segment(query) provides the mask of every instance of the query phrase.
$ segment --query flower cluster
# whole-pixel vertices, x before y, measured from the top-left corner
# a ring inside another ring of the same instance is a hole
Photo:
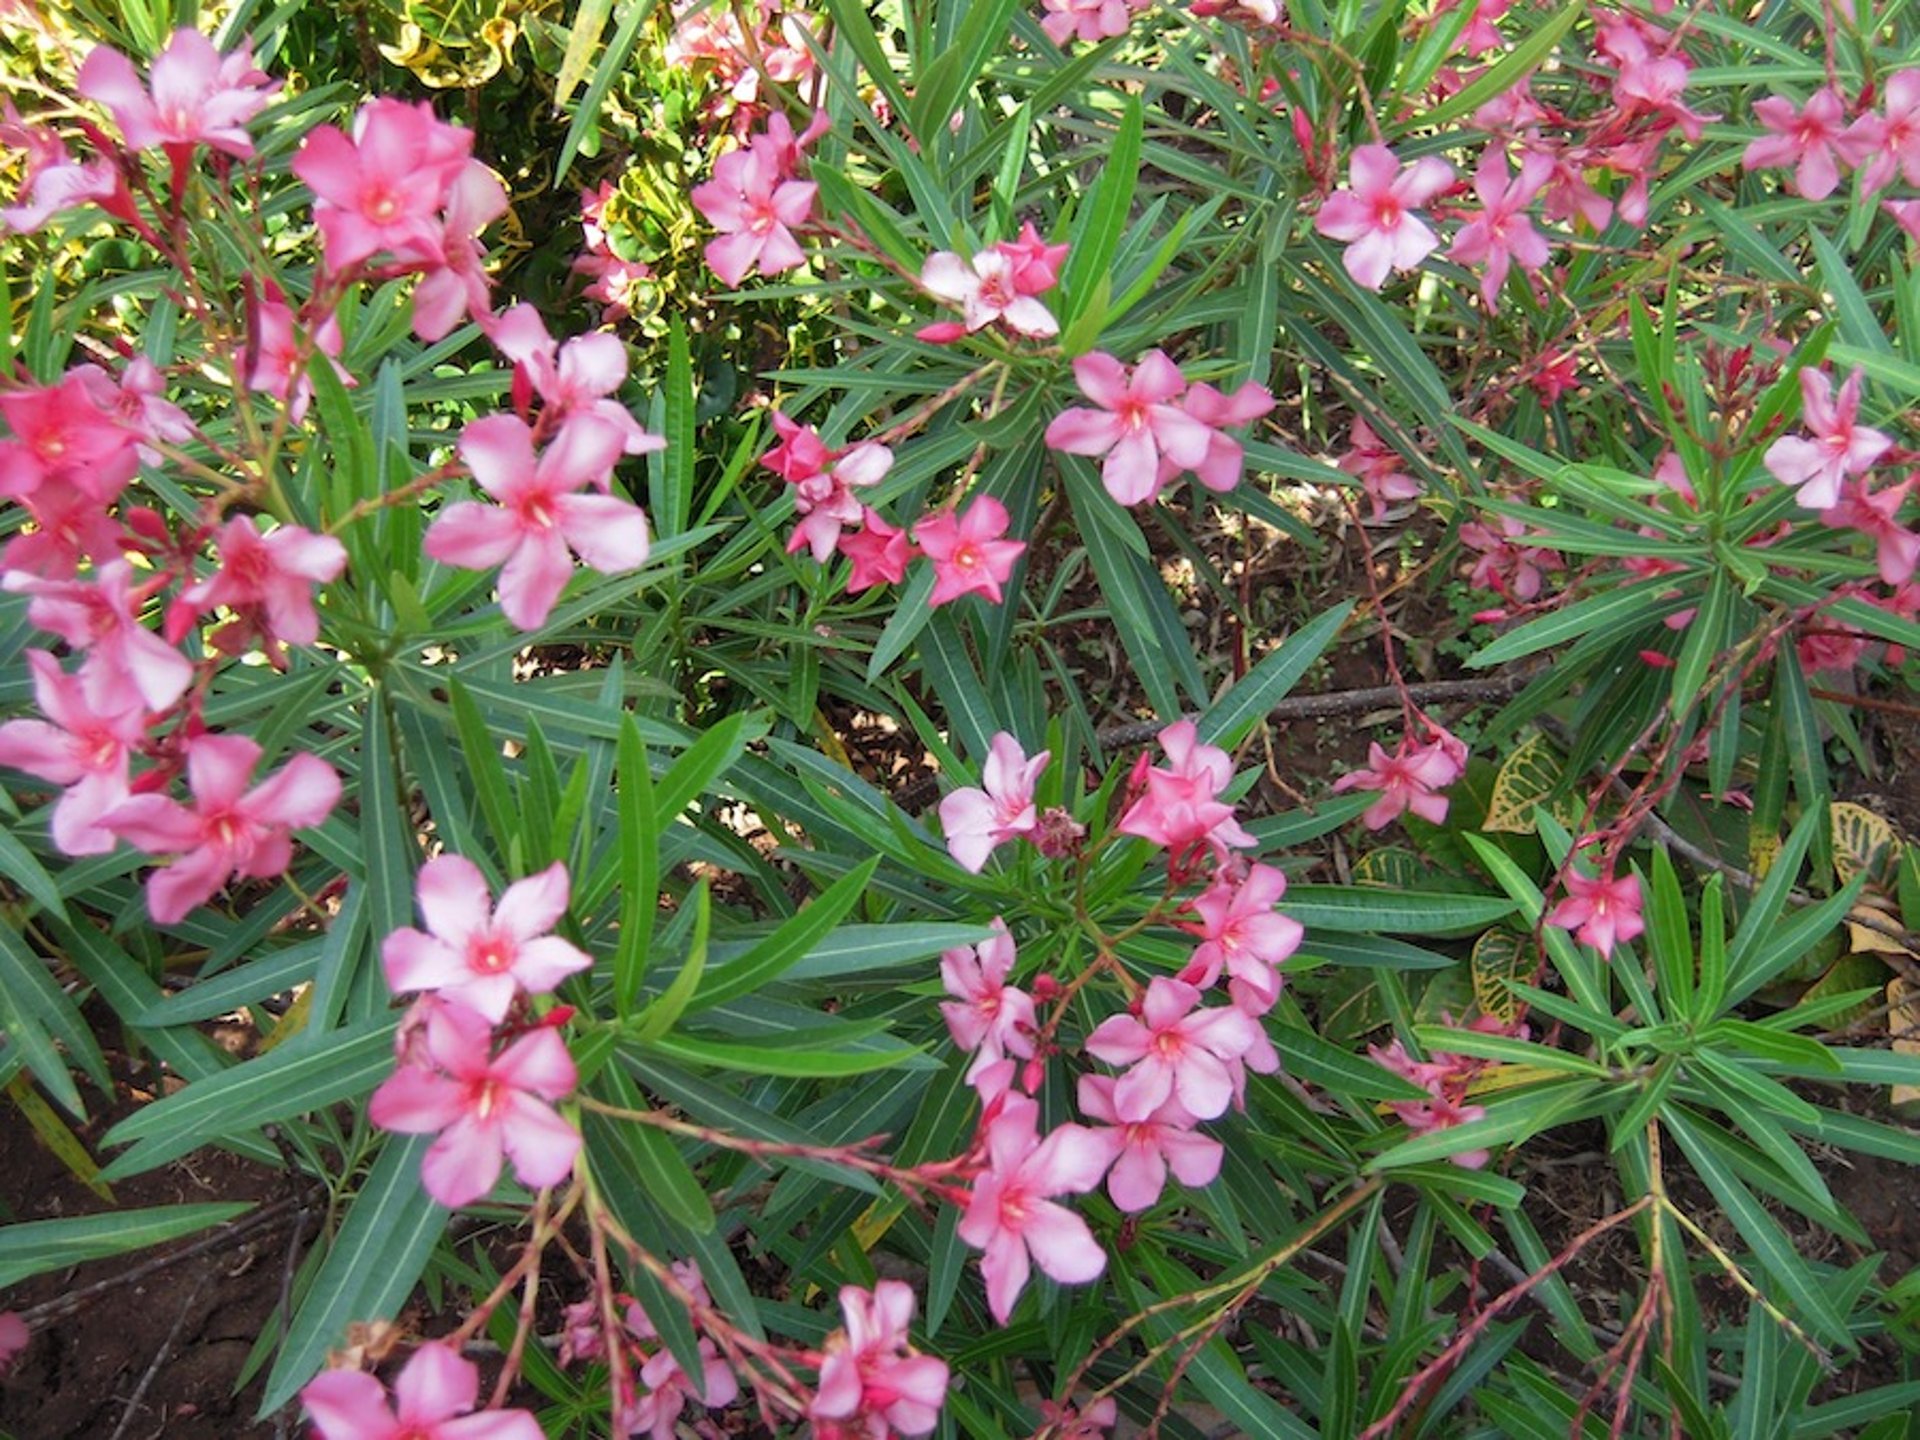
[[[1066,244],[1048,245],[1028,221],[1015,242],[998,242],[968,260],[953,252],[935,252],[923,265],[919,283],[931,296],[962,308],[963,321],[931,324],[916,332],[917,339],[947,344],[996,322],[1015,335],[1043,340],[1059,334],[1058,322],[1038,297],[1058,284],[1059,268],[1069,249]]]
[[[800,266],[806,260],[792,232],[810,219],[817,190],[815,183],[795,177],[801,153],[825,124],[823,116],[803,135],[796,137],[785,115],[775,112],[747,144],[720,157],[714,166],[712,178],[691,190],[692,203],[720,234],[705,247],[707,265],[726,285],[736,286],[755,270],[769,276]]]
[[[1387,1104],[1414,1136],[1445,1130],[1484,1118],[1484,1107],[1464,1101],[1472,1081],[1486,1065],[1482,1060],[1443,1051],[1433,1051],[1426,1060],[1417,1060],[1408,1054],[1398,1037],[1383,1046],[1369,1046],[1369,1056],[1385,1069],[1427,1090],[1430,1098],[1424,1101],[1391,1101]],[[1479,1017],[1464,1028],[1478,1032],[1526,1037],[1526,1025],[1507,1025],[1490,1016]],[[1455,1165],[1469,1169],[1483,1168],[1490,1156],[1486,1148],[1457,1152],[1448,1157]]]

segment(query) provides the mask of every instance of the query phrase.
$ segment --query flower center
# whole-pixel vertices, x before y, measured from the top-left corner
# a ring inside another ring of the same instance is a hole
[[[512,947],[494,935],[488,935],[470,946],[468,958],[470,968],[482,974],[497,974],[510,968],[514,958]]]

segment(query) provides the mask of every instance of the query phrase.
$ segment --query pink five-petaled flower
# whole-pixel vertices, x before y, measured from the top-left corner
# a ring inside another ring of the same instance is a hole
[[[292,163],[291,170],[315,192],[314,216],[322,234],[327,264],[338,272],[385,249],[417,262],[444,263],[445,220],[438,214],[471,157],[472,132],[437,120],[428,101],[413,105],[391,98],[377,98],[363,105],[355,117],[351,139],[334,125],[323,125],[310,132]]]
[[[1812,437],[1785,436],[1772,442],[1762,459],[1765,467],[1778,481],[1796,489],[1798,504],[1822,512],[1838,504],[1844,479],[1864,473],[1894,445],[1892,439],[1879,431],[1857,424],[1863,373],[1856,367],[1835,396],[1830,378],[1821,370],[1804,367],[1800,372],[1804,424]]]
[[[16,571],[0,578],[0,588],[31,595],[27,613],[29,621],[88,654],[80,672],[89,705],[97,711],[122,708],[136,695],[152,711],[166,711],[180,698],[194,678],[192,663],[139,622],[139,607],[143,599],[133,583],[133,569],[123,558],[95,567],[91,581],[43,579]]]
[[[569,898],[569,877],[561,861],[508,887],[495,909],[484,876],[469,859],[444,853],[423,866],[418,878],[418,903],[428,931],[405,927],[386,936],[381,956],[389,985],[395,992],[436,991],[445,999],[465,1005],[497,1026],[505,1017],[516,994],[549,992],[566,976],[589,966],[592,959],[567,941],[547,933],[565,914]]]
[[[26,660],[33,671],[36,703],[46,719],[18,719],[0,725],[0,763],[67,788],[52,811],[50,829],[55,845],[67,856],[105,854],[114,848],[117,836],[97,822],[129,796],[129,755],[146,737],[147,711],[136,695],[125,695],[118,706],[101,709],[90,703],[80,678],[63,672],[51,653],[29,650]]]
[[[1125,34],[1130,26],[1132,14],[1146,7],[1150,0],[1042,0],[1042,7],[1046,12],[1040,25],[1050,39],[1063,48],[1071,37],[1091,43]]]
[[[965,331],[969,334],[997,321],[1014,333],[1029,338],[1049,338],[1059,333],[1058,323],[1049,310],[1034,296],[1020,292],[1016,260],[996,247],[976,254],[971,262],[953,252],[935,252],[924,263],[920,278],[921,287],[934,297],[962,307]]]
[[[987,1169],[976,1181],[957,1232],[964,1243],[983,1250],[982,1267],[990,1310],[996,1321],[1004,1325],[1029,1277],[1033,1262],[1058,1283],[1077,1284],[1093,1281],[1105,1269],[1106,1255],[1080,1216],[1050,1198],[1065,1193],[1085,1193],[1099,1184],[1115,1154],[1111,1137],[1075,1124],[1063,1124],[1039,1140],[1037,1102],[1009,1091],[986,1132]]]
[[[484,268],[485,254],[477,237],[486,227],[509,211],[509,198],[499,179],[481,161],[469,160],[449,186],[439,242],[421,257],[405,250],[401,259],[420,258],[427,267],[413,294],[413,331],[419,338],[432,342],[446,337],[464,316],[484,322],[489,316],[490,283]]]
[[[1003,730],[992,737],[989,756],[982,771],[983,788],[962,787],[947,795],[940,803],[939,814],[948,850],[955,860],[971,872],[980,872],[993,848],[1008,840],[1033,834],[1038,822],[1033,789],[1051,754],[1044,750],[1029,760],[1017,739]]]
[[[1577,939],[1607,957],[1617,944],[1637,938],[1644,930],[1641,893],[1637,875],[1630,873],[1616,877],[1609,866],[1598,876],[1590,877],[1569,869],[1563,880],[1568,895],[1547,915],[1544,923],[1576,932]]]
[[[1111,355],[1097,351],[1074,359],[1073,368],[1079,389],[1100,408],[1073,407],[1055,416],[1044,433],[1047,447],[1066,453],[1093,457],[1105,456],[1101,480],[1116,502],[1131,506],[1150,500],[1180,470],[1197,468],[1206,461],[1215,432],[1175,402],[1185,393],[1188,384],[1177,366],[1159,349],[1149,351],[1131,371]]]
[[[1376,741],[1370,745],[1368,768],[1341,777],[1333,787],[1337,793],[1353,789],[1379,792],[1381,797],[1364,812],[1361,820],[1371,830],[1381,829],[1406,810],[1435,825],[1444,821],[1450,805],[1446,796],[1436,793],[1458,780],[1464,766],[1443,744],[1413,744],[1405,737],[1396,751],[1389,755]]]
[[[1885,107],[1884,117],[1867,114],[1854,120],[1841,144],[1842,157],[1862,166],[1862,188],[1865,195],[1874,195],[1900,173],[1909,185],[1920,185],[1920,69],[1907,69],[1888,77],[1881,88]]]
[[[1241,442],[1224,433],[1224,427],[1249,424],[1267,415],[1277,403],[1269,390],[1255,381],[1245,381],[1229,395],[1204,382],[1194,384],[1182,399],[1182,407],[1192,418],[1208,428],[1208,449],[1199,463],[1191,467],[1203,486],[1222,493],[1232,490],[1239,482],[1244,466],[1244,449]]]
[[[258,743],[244,736],[208,734],[190,741],[187,748],[187,774],[194,803],[191,808],[163,795],[137,794],[100,817],[99,824],[145,852],[179,857],[153,873],[147,883],[148,910],[158,924],[173,924],[211,897],[233,875],[260,879],[284,873],[291,860],[291,831],[321,824],[340,798],[341,782],[333,768],[311,754],[295,754],[286,766],[252,789],[246,786],[263,753]]]
[[[1130,1067],[1117,1080],[1112,1097],[1118,1118],[1129,1123],[1146,1121],[1171,1098],[1199,1121],[1216,1118],[1225,1112],[1237,1089],[1230,1064],[1254,1050],[1261,1036],[1258,1022],[1237,1007],[1199,1008],[1200,992],[1192,984],[1159,975],[1150,981],[1137,1018],[1131,1014],[1111,1015],[1088,1036],[1085,1047],[1090,1054],[1110,1064]]]
[[[1920,476],[1917,470],[1898,483],[1875,493],[1868,490],[1864,481],[1849,490],[1839,505],[1821,514],[1821,523],[1830,527],[1854,529],[1875,540],[1877,569],[1884,584],[1897,587],[1909,581],[1920,562],[1920,535],[1899,522],[1899,512]]]
[[[1013,241],[996,242],[992,249],[1006,256],[1013,264],[1012,278],[1014,289],[1021,295],[1036,296],[1052,288],[1058,281],[1060,268],[1070,249],[1068,244],[1051,245],[1043,241],[1032,221],[1024,221],[1018,238]]]
[[[977,946],[965,946],[943,951],[940,968],[944,988],[955,999],[939,1003],[955,1045],[964,1050],[979,1052],[968,1078],[986,1065],[1009,1056],[1030,1057],[1034,1054],[1033,1036],[1037,1026],[1034,1003],[1027,993],[1005,983],[1016,957],[1015,943],[999,916],[992,921],[996,935]]]
[[[1839,147],[1846,127],[1845,106],[1839,94],[1830,85],[1814,93],[1800,111],[1785,97],[1775,96],[1754,103],[1754,112],[1771,133],[1752,140],[1743,154],[1742,163],[1746,170],[1795,165],[1794,187],[1805,200],[1820,200],[1830,195],[1839,183]]]
[[[912,555],[912,543],[905,530],[891,525],[873,509],[862,506],[862,527],[858,530],[840,533],[836,542],[838,551],[852,563],[846,593],[855,594],[879,584],[896,584],[903,579]]]
[[[289,416],[295,422],[302,420],[311,401],[312,384],[307,365],[315,352],[328,356],[341,383],[351,386],[357,382],[336,360],[344,341],[337,315],[330,313],[308,331],[299,327],[309,322],[304,313],[297,326],[294,312],[282,301],[270,295],[258,298],[249,308],[251,323],[250,352],[253,359],[246,380],[251,389],[273,395],[287,404]]]
[[[622,434],[624,454],[637,455],[663,450],[666,440],[646,432],[628,409],[613,397],[627,376],[628,357],[625,345],[612,333],[598,332],[576,336],[561,344],[555,342],[536,308],[523,302],[507,309],[486,328],[490,339],[539,395],[543,406],[539,419],[542,430],[549,433],[586,415],[613,426]],[[610,473],[598,482],[603,490],[610,487]]]
[[[1277,1000],[1281,982],[1276,967],[1294,953],[1303,939],[1303,926],[1274,908],[1285,894],[1286,880],[1281,870],[1255,863],[1236,884],[1229,867],[1221,867],[1212,884],[1191,903],[1202,923],[1193,929],[1203,938],[1179,978],[1199,988],[1212,986],[1224,969],[1230,978],[1229,991],[1237,1007],[1255,1016],[1266,1014]]]
[[[710,268],[726,285],[736,286],[757,268],[763,276],[799,267],[806,260],[790,229],[807,223],[817,190],[815,183],[789,178],[788,167],[780,162],[773,147],[759,145],[725,154],[715,163],[713,178],[691,190],[692,203],[721,234],[707,244],[704,255]]]
[[[135,151],[164,146],[192,146],[202,142],[243,160],[255,153],[245,125],[266,106],[281,85],[253,66],[250,42],[224,56],[198,30],[180,28],[150,66],[149,89],[142,86],[129,59],[107,46],[96,46],[78,72],[76,90],[110,109],[128,148]]]
[[[46,483],[74,489],[104,504],[116,498],[139,468],[134,436],[112,411],[112,389],[97,382],[100,372],[89,366],[73,368],[55,386],[27,386],[0,393],[0,411],[15,435],[12,441],[0,441],[0,498],[29,498]]]
[[[370,1098],[368,1116],[381,1128],[407,1134],[440,1133],[423,1158],[421,1179],[429,1196],[454,1209],[488,1194],[499,1176],[504,1156],[512,1159],[517,1178],[531,1188],[556,1185],[570,1173],[581,1142],[579,1134],[550,1105],[574,1089],[578,1075],[561,1036],[551,1027],[536,1028],[493,1054],[493,1028],[483,1015],[452,1003],[436,1003],[429,1011],[414,1063],[403,1064]]]
[[[1529,151],[1524,155],[1518,177],[1510,176],[1506,160],[1495,147],[1489,147],[1480,164],[1472,185],[1484,208],[1461,228],[1447,257],[1468,266],[1484,265],[1480,294],[1490,311],[1494,308],[1512,262],[1527,271],[1538,271],[1551,256],[1546,241],[1534,228],[1527,209],[1553,174],[1554,161],[1543,152]]]
[[[1147,770],[1144,778],[1145,790],[1124,813],[1117,827],[1120,833],[1136,836],[1169,849],[1176,859],[1203,841],[1218,851],[1255,844],[1254,838],[1237,823],[1231,806],[1216,797],[1233,778],[1232,761],[1222,749],[1197,741],[1197,727],[1192,720],[1180,720],[1162,730],[1157,738],[1172,768]]]
[[[1027,546],[1024,541],[1002,540],[1011,520],[1001,501],[983,494],[974,501],[963,516],[948,508],[920,520],[913,528],[914,541],[933,564],[936,578],[927,604],[937,606],[976,592],[985,596],[995,605],[1003,601],[1002,585],[1010,576],[1014,565]]]
[[[1452,184],[1454,172],[1446,162],[1430,155],[1414,162],[1403,171],[1397,158],[1386,145],[1370,144],[1355,149],[1350,161],[1351,187],[1329,196],[1314,219],[1318,233],[1347,243],[1342,263],[1355,282],[1369,289],[1378,290],[1391,270],[1404,272],[1415,269],[1440,244],[1433,232],[1414,212]]]
[[[1377,522],[1385,517],[1389,502],[1417,498],[1424,490],[1421,481],[1400,471],[1401,459],[1398,453],[1383,443],[1363,419],[1355,417],[1350,432],[1350,449],[1336,461],[1339,469],[1360,479],[1371,506],[1371,519]]]
[[[536,459],[529,427],[515,415],[495,414],[471,422],[463,429],[457,450],[482,489],[500,504],[458,502],[443,510],[427,531],[422,547],[434,560],[476,570],[503,565],[498,584],[502,611],[517,629],[534,630],[542,626],[574,572],[573,553],[593,569],[613,575],[643,566],[649,551],[647,525],[641,509],[611,494],[578,494],[583,487],[601,484],[624,448],[621,431],[589,415],[569,424]]]
[[[1142,1121],[1122,1120],[1114,1103],[1115,1077],[1087,1073],[1078,1080],[1079,1107],[1086,1116],[1114,1128],[1120,1149],[1107,1178],[1108,1193],[1120,1209],[1131,1214],[1147,1210],[1160,1200],[1169,1168],[1183,1186],[1202,1188],[1217,1178],[1224,1156],[1223,1144],[1194,1131],[1195,1119],[1174,1099],[1167,1100]]]
[[[340,1369],[323,1372],[301,1391],[301,1400],[322,1440],[543,1440],[544,1432],[533,1415],[526,1410],[472,1412],[479,1396],[479,1370],[450,1346],[436,1341],[421,1345],[393,1383],[396,1410],[389,1410],[384,1387],[372,1376],[360,1371]]]
[[[912,1288],[898,1280],[880,1280],[870,1292],[850,1284],[839,1291],[846,1329],[827,1338],[816,1395],[807,1413],[820,1440],[867,1440],[894,1432],[913,1437],[934,1430],[948,1387],[949,1369],[944,1362],[913,1350],[907,1330],[915,1306]]]
[[[295,525],[281,525],[263,537],[251,517],[239,516],[229,520],[214,533],[221,557],[216,572],[181,591],[182,612],[192,616],[221,605],[240,614],[250,628],[276,644],[311,645],[319,635],[319,622],[312,595],[314,585],[334,581],[344,569],[348,559],[343,544],[332,536],[317,535]]]

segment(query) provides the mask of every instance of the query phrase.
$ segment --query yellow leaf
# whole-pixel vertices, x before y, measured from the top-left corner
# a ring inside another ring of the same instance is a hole
[[[1536,734],[1511,753],[1500,767],[1489,799],[1487,815],[1482,828],[1488,832],[1530,834],[1536,830],[1535,807],[1553,794],[1563,777],[1560,759],[1544,736]]]
[[[1883,889],[1891,882],[1892,865],[1897,864],[1901,843],[1891,823],[1873,810],[1851,802],[1838,802],[1829,807],[1836,877],[1841,884],[1849,883],[1858,873],[1867,872],[1872,887]]]
[[[1894,1052],[1911,1057],[1920,1057],[1920,984],[1895,976],[1887,985],[1888,1027]],[[1920,1111],[1920,1085],[1901,1084],[1891,1087],[1889,1098],[1891,1106],[1905,1117]]]
[[[1538,962],[1531,942],[1511,931],[1496,929],[1484,933],[1476,942],[1471,953],[1470,966],[1475,999],[1480,1011],[1510,1025],[1518,1013],[1518,1002],[1510,988],[1510,982],[1530,980]]]

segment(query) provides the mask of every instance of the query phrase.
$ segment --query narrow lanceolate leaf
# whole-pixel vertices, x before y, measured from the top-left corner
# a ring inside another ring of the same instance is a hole
[[[862,898],[881,860],[876,855],[829,887],[799,913],[752,947],[746,954],[722,968],[708,971],[693,997],[690,1009],[696,1012],[755,991],[779,977],[806,956],[811,955]]]
[[[250,1208],[249,1203],[207,1203],[120,1210],[97,1216],[26,1222],[0,1227],[0,1289],[8,1288],[34,1275],[60,1270],[89,1261],[157,1245],[235,1218]]]
[[[803,1078],[842,1078],[900,1065],[923,1054],[922,1047],[897,1045],[818,1050],[776,1048],[714,1040],[682,1034],[670,1034],[653,1041],[650,1048],[661,1055],[684,1063],[699,1064],[751,1074]]]
[[[1335,638],[1354,607],[1355,601],[1347,601],[1321,614],[1287,638],[1210,707],[1197,723],[1201,741],[1230,749],[1246,737],[1274,705],[1287,696],[1298,681]]]

